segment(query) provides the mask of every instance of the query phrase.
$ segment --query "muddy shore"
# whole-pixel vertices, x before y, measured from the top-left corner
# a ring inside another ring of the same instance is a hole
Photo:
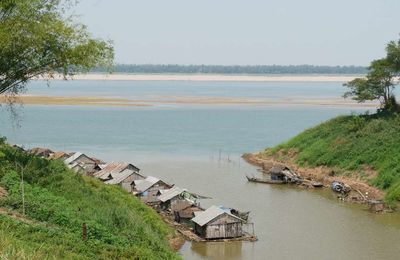
[[[262,172],[268,172],[270,168],[276,165],[285,165],[294,171],[302,178],[310,181],[323,183],[324,187],[329,188],[333,181],[340,181],[351,187],[351,191],[346,198],[341,197],[340,199],[350,202],[366,204],[371,201],[381,201],[384,197],[384,192],[374,187],[368,185],[368,181],[376,176],[378,173],[366,167],[363,171],[369,175],[361,179],[359,174],[355,173],[349,176],[338,175],[335,170],[324,166],[314,168],[306,167],[301,167],[294,162],[294,157],[287,156],[283,159],[277,155],[273,155],[272,153],[264,152],[258,152],[260,153],[248,154],[244,154],[242,158],[249,163],[258,167],[260,167]]]

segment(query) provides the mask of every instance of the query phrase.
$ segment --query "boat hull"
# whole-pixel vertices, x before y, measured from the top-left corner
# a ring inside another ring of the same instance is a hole
[[[262,183],[267,184],[285,184],[288,182],[277,180],[271,180],[258,178],[246,176],[247,180],[250,182]]]

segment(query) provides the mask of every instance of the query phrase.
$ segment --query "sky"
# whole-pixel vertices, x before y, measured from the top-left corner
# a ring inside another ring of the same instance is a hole
[[[113,40],[117,63],[134,64],[184,64],[243,65],[298,65],[302,64],[321,65],[368,65],[370,61],[384,56],[386,42],[400,38],[400,0],[217,0],[82,0],[74,8],[77,20],[87,25],[89,30],[95,37]]]

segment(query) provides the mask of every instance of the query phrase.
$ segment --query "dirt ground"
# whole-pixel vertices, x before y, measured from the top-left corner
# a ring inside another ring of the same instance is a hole
[[[2,187],[0,185],[0,198],[4,197],[8,195],[7,191]]]
[[[346,200],[357,202],[366,202],[370,200],[382,200],[384,196],[384,192],[367,184],[368,180],[376,176],[377,172],[374,171],[366,167],[362,170],[364,174],[364,178],[360,178],[358,174],[353,174],[350,177],[336,174],[334,169],[327,167],[315,167],[317,168],[299,167],[291,158],[295,156],[289,152],[284,161],[278,159],[279,156],[272,156],[265,153],[247,154],[242,157],[247,161],[247,162],[256,166],[261,167],[262,171],[267,172],[272,166],[279,165],[285,165],[297,173],[301,178],[312,181],[323,183],[324,187],[329,187],[333,181],[340,181],[351,187],[351,193],[347,196]]]

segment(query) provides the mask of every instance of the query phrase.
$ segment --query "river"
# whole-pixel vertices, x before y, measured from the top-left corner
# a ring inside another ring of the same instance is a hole
[[[4,107],[0,115],[0,133],[6,136],[11,143],[22,144],[27,147],[44,146],[57,150],[80,151],[108,161],[129,161],[140,167],[143,174],[155,176],[213,199],[201,200],[202,206],[223,205],[251,211],[251,217],[259,242],[205,243],[186,243],[179,252],[186,259],[400,259],[400,214],[372,214],[360,206],[338,202],[329,191],[307,190],[296,188],[248,183],[244,174],[258,174],[257,169],[240,159],[241,154],[261,150],[287,140],[305,129],[338,115],[364,112],[363,107],[287,105],[210,105],[166,104],[160,103],[150,107],[67,106],[27,105],[20,110],[20,127],[14,127]],[[31,83],[28,93],[32,95],[120,97],[150,99],[156,96],[254,98],[261,99],[338,98],[344,90],[340,83],[274,82],[262,83],[240,82],[166,82],[90,81],[52,82],[49,89],[43,81]]]

